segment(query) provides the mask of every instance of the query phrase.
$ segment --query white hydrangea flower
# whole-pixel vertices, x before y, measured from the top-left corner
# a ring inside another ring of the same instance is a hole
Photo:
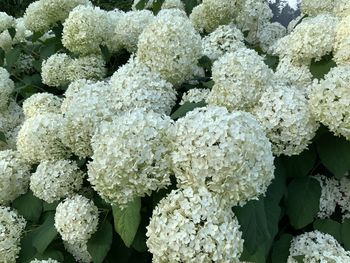
[[[339,200],[341,200],[342,196],[342,195],[339,188],[340,188],[340,184],[338,180],[334,178],[327,178],[326,176],[322,175],[315,175],[317,176],[312,176],[319,181],[322,191],[321,190],[320,204],[319,211],[317,215],[317,217],[322,219],[329,218],[334,212],[336,208],[336,206]]]
[[[19,154],[19,153],[12,150],[7,150],[3,151],[0,151],[0,205],[6,205],[14,200],[21,195],[27,192],[29,184],[30,172],[30,166],[26,162]]]
[[[244,37],[241,31],[233,24],[225,25],[220,26],[215,30],[211,33],[203,38],[202,44],[203,54],[210,58],[211,60],[215,60],[222,56],[226,53],[238,51],[237,50],[244,47]]]
[[[35,73],[36,71],[35,67],[34,69],[34,64],[36,60],[32,55],[21,53],[18,58],[18,60],[14,63],[13,68],[13,69],[16,73],[14,74],[20,74],[31,75]]]
[[[259,56],[258,53],[253,50],[242,48],[233,53],[227,53],[214,63],[212,70],[212,78],[215,83],[209,96],[208,103],[212,105],[225,106],[231,111],[234,110],[248,110],[256,104],[269,81],[273,78],[273,73],[264,62],[262,57]]]
[[[143,108],[147,110],[152,110],[158,113],[163,113],[169,115],[177,99],[177,93],[173,88],[172,84],[161,78],[158,72],[153,72],[136,58],[131,58],[128,63],[118,69],[113,75],[110,81],[111,85],[111,91],[115,100],[114,105],[117,111],[125,111],[137,108]]]
[[[80,157],[92,156],[92,150],[90,144],[90,142],[95,130],[102,121],[110,119],[115,115],[114,104],[114,95],[111,96],[111,88],[106,82],[100,82],[94,83],[90,81],[79,81],[72,86],[72,89],[78,86],[78,90],[69,97],[64,100],[61,108],[65,118],[65,121],[61,135],[62,142],[71,149],[73,153]]]
[[[87,246],[87,242],[80,242],[70,243],[63,241],[64,246],[67,251],[71,254],[72,254],[76,261],[83,263],[90,263],[92,262],[92,258],[88,251]]]
[[[273,46],[276,42],[287,34],[287,30],[284,26],[277,22],[272,22],[274,23],[267,23],[265,26],[258,30],[257,35],[257,39],[258,37],[260,46],[263,51],[268,53],[272,53],[273,49],[272,48]]]
[[[341,19],[336,28],[336,33],[334,47],[334,61],[339,65],[345,64],[349,64],[350,60],[350,51],[349,47],[350,39],[350,16],[348,16]]]
[[[65,113],[69,110],[70,105],[72,105],[72,99],[73,101],[76,95],[80,90],[82,88],[87,85],[89,85],[95,83],[89,80],[81,79],[71,82],[64,94],[64,99],[61,106],[61,110],[64,114]]]
[[[220,194],[222,198],[228,201],[234,205],[244,205],[248,200],[257,199],[258,196],[265,193],[267,188],[274,176],[274,167],[271,146],[262,128],[250,113],[242,112],[235,112],[229,113],[226,108],[222,107],[209,106],[202,108],[198,108],[188,113],[185,117],[181,118],[176,122],[175,128],[172,157],[175,174],[178,180],[179,185],[182,186],[197,188],[201,186],[206,186],[210,191]]]
[[[349,177],[345,176],[340,181],[340,187],[339,189],[342,195],[340,199],[338,199],[338,204],[340,207],[343,214],[343,219],[348,218],[350,218],[350,181]]]
[[[8,103],[10,96],[14,91],[15,87],[14,82],[10,79],[10,75],[5,68],[0,67],[0,110],[3,110],[7,108]]]
[[[235,23],[238,28],[244,33],[248,33],[246,39],[249,43],[254,44],[259,43],[258,34],[258,30],[266,26],[270,21],[273,16],[273,14],[266,0],[237,0],[237,4],[234,8],[235,14]]]
[[[23,111],[26,118],[30,118],[40,114],[51,113],[57,113],[57,114],[61,113],[61,109],[62,100],[61,98],[50,93],[45,92],[43,93],[38,93],[33,95],[27,99],[23,102]]]
[[[309,64],[313,58],[319,61],[323,56],[332,52],[336,33],[336,27],[338,20],[334,17],[328,14],[322,14],[315,17],[304,18],[302,23],[298,24],[290,34],[278,40],[274,48],[274,52],[282,57],[289,57],[294,63],[303,64]]]
[[[15,19],[11,16],[4,12],[0,12],[0,33],[8,29],[9,28],[13,27],[15,24]]]
[[[16,146],[17,138],[18,133],[21,127],[20,125],[17,126],[13,128],[5,131],[4,130],[5,140],[6,138],[6,143],[4,142],[0,142],[0,150],[16,150]]]
[[[310,102],[311,108],[316,120],[328,127],[334,134],[343,136],[348,140],[350,140],[350,96],[348,84],[350,80],[350,65],[345,65],[332,68],[325,78],[314,85],[310,94]]]
[[[220,196],[213,195],[205,188],[200,188],[196,191],[189,188],[182,190],[173,190],[166,198],[162,199],[154,210],[146,234],[148,238],[147,243],[149,250],[153,255],[153,262],[157,263],[166,262],[172,263],[181,262],[198,262],[202,263],[207,262],[240,262],[239,258],[243,250],[243,242],[242,235],[238,221],[232,211],[228,208],[222,205]]]
[[[118,41],[131,53],[137,51],[137,43],[140,35],[144,29],[149,24],[154,20],[154,16],[152,12],[148,10],[142,10],[138,11],[131,11],[126,13],[119,19],[115,25],[115,29],[113,37]]]
[[[336,2],[340,0],[333,1],[335,0],[325,0],[321,1],[309,0],[304,0],[302,1],[301,2],[301,10],[302,14],[306,14],[312,16],[316,16],[323,13],[332,13],[335,3]]]
[[[0,34],[0,48],[4,50],[5,52],[9,52],[11,50],[13,43],[13,41],[8,31],[7,30],[1,33]]]
[[[273,153],[278,156],[283,154],[289,156],[299,154],[307,148],[314,136],[319,126],[313,116],[308,102],[303,93],[293,86],[288,86],[279,84],[275,84],[269,87],[263,94],[259,102],[253,110],[253,113],[264,128],[268,137],[272,143]]]
[[[209,96],[210,92],[210,90],[208,89],[201,89],[195,88],[190,90],[185,93],[184,94],[180,103],[181,106],[187,102],[189,102],[198,103],[202,101],[206,101]]]
[[[334,8],[333,12],[336,16],[341,17],[346,17],[350,15],[350,2],[347,0],[336,0],[338,1],[333,1],[334,3]]]
[[[59,160],[55,161],[45,161],[41,162],[37,168],[35,173],[33,173],[30,179],[30,188],[35,196],[49,203],[56,201],[73,194],[74,192],[79,191],[82,186],[84,174],[79,169],[76,163],[72,161],[68,160]]]
[[[46,260],[41,260],[35,259],[29,262],[32,263],[61,263],[58,261],[50,258]]]
[[[147,112],[141,108],[133,111],[125,113],[111,122],[102,123],[92,140],[93,155],[92,157],[93,161],[88,165],[88,170],[89,180],[93,187],[101,196],[105,200],[115,205],[124,206],[136,198],[151,194],[151,192],[165,187],[171,184],[170,179],[171,170],[170,147],[170,137],[168,132],[172,125],[170,117],[152,112]]]
[[[48,18],[46,11],[44,9],[44,2],[46,1],[41,0],[30,3],[29,5],[25,11],[25,13],[23,17],[26,28],[34,32],[45,32],[49,30],[51,23],[51,22]]]
[[[55,218],[55,227],[60,234],[63,240],[72,244],[77,243],[87,242],[93,233],[94,234],[96,232],[98,225],[98,208],[94,205],[93,201],[86,198],[80,195],[75,195],[59,203],[56,209]]]
[[[200,32],[205,32],[209,33],[214,31],[218,27],[221,25],[229,24],[234,17],[235,12],[236,8],[236,0],[223,0],[219,1],[215,0],[203,0],[201,4],[195,7],[190,15],[190,19],[195,28]]]
[[[55,86],[53,87],[63,86],[69,84],[70,79],[69,78],[69,72],[68,70],[72,60],[67,54],[63,53],[56,53],[48,58],[47,60],[43,61],[42,66],[42,70],[41,74],[43,83],[49,86]]]
[[[52,160],[63,159],[70,154],[66,147],[62,143],[59,136],[62,130],[64,119],[62,115],[54,113],[44,113],[25,120],[18,134],[17,141],[17,148],[24,158],[31,163],[38,163],[43,160]]]
[[[312,81],[313,77],[310,71],[309,66],[305,65],[295,65],[287,58],[281,58],[274,74],[274,79],[277,83],[281,83],[283,85],[290,86],[294,86],[302,92],[307,96],[309,95],[311,89]]]
[[[137,55],[141,62],[144,63],[153,71],[159,72],[162,77],[175,85],[180,84],[192,73],[193,65],[197,64],[198,59],[201,57],[201,37],[192,26],[185,13],[177,9],[166,9],[160,11],[158,15],[153,22],[150,23],[141,34],[139,38]]]
[[[81,79],[97,80],[101,80],[106,74],[107,70],[105,66],[105,62],[103,58],[100,56],[92,55],[88,55],[90,56],[80,57],[72,60],[69,65],[67,69],[68,71],[68,78],[70,82]]]
[[[26,37],[29,37],[32,33],[28,30],[25,27],[24,23],[23,18],[19,18],[15,20],[13,26],[16,30],[16,34],[14,38],[11,37],[10,33],[6,30],[2,32],[0,30],[0,48],[2,48],[5,52],[9,52],[11,49],[13,45],[23,42],[27,42]]]
[[[8,263],[9,262],[15,262],[21,249],[20,244],[20,239],[25,228],[26,224],[25,219],[16,212],[7,207],[0,206],[0,262]]]
[[[108,48],[108,50],[112,53],[116,53],[122,49],[123,49],[123,44],[121,43],[121,39],[115,37],[115,34],[116,26],[119,22],[119,20],[123,17],[125,13],[122,11],[118,9],[113,9],[115,10],[108,11],[107,14],[108,23],[108,27],[104,29],[105,31],[104,39],[104,43]]]
[[[180,0],[165,0],[162,5],[161,8],[162,9],[167,9],[176,8],[181,10],[185,10],[185,6],[183,2]]]
[[[63,24],[64,28],[63,29],[62,42],[65,47],[72,52],[85,55],[90,54],[100,54],[100,45],[104,43],[110,36],[106,33],[105,29],[109,29],[109,17],[108,12],[103,10],[98,7],[88,6],[82,6],[82,5],[75,8],[70,12],[68,17]]]
[[[333,236],[319,232],[320,231],[315,230],[315,231],[305,233],[298,236],[293,239],[289,250],[290,254],[288,258],[287,263],[295,263],[299,262],[292,257],[295,256],[304,256],[301,262],[309,263],[318,262],[343,263],[350,262],[350,252],[345,250],[337,241]]]

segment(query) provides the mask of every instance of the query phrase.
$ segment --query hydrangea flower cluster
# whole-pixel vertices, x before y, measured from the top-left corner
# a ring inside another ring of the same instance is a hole
[[[153,255],[153,262],[157,263],[164,262],[239,262],[239,258],[243,250],[243,243],[242,234],[239,229],[240,227],[236,218],[230,209],[225,208],[220,197],[211,193],[205,188],[201,188],[194,190],[187,188],[182,190],[173,190],[166,198],[162,199],[158,205],[154,210],[146,234],[148,238],[147,245],[150,251]]]
[[[22,194],[26,193],[29,185],[30,171],[30,167],[24,159],[20,156],[18,152],[11,150],[7,150],[3,151],[0,151],[0,205],[6,205],[14,200]]]
[[[8,262],[16,262],[16,258],[17,258],[21,248],[20,245],[20,239],[22,235],[24,229],[26,225],[25,219],[14,211],[7,207],[0,206],[0,261],[5,263]]]
[[[335,62],[339,65],[348,64],[350,60],[350,54],[348,46],[350,42],[350,32],[349,28],[350,24],[350,16],[347,16],[342,19],[341,19],[336,28],[335,42],[334,45],[334,58]],[[349,9],[350,11],[350,6]]]
[[[350,65],[343,65],[331,69],[329,73],[324,78],[314,85],[310,94],[310,103],[313,115],[315,116],[316,120],[328,127],[334,134],[343,136],[348,140],[350,140],[350,95],[348,85],[350,78]]]
[[[43,62],[42,67],[42,74],[43,83],[55,87],[64,86],[76,80],[83,79],[100,80],[104,77],[106,73],[105,62],[101,56],[97,55],[90,55],[73,59],[64,53],[58,53],[53,55]]]
[[[326,234],[320,232],[316,230],[317,231],[309,232],[305,233],[298,236],[293,239],[289,250],[290,254],[287,263],[297,263],[298,261],[292,257],[295,256],[304,256],[302,262],[308,263],[309,262],[350,262],[350,252],[344,250],[344,249],[332,235]]]
[[[31,32],[25,27],[23,18],[18,18],[16,19],[10,16],[3,12],[0,12],[0,48],[7,52],[11,49],[14,44],[18,44],[19,43],[24,42],[27,40],[25,38],[31,35]],[[14,38],[12,38],[8,30],[6,30],[11,28],[13,28],[16,30],[16,34]]]
[[[203,187],[207,187],[211,192],[220,194],[222,198],[234,205],[243,205],[249,200],[256,199],[259,195],[264,194],[267,188],[274,176],[274,167],[271,146],[262,128],[250,113],[238,112],[229,113],[225,107],[208,106],[203,108],[196,109],[177,121],[175,125],[174,138],[174,143],[172,155],[174,170],[176,176],[181,187],[190,187],[194,188]]]
[[[0,67],[0,109],[2,110],[6,108],[8,104],[11,93],[14,92],[14,82],[10,79],[10,75],[5,68]]]
[[[34,172],[30,178],[30,188],[34,195],[48,203],[52,203],[72,194],[77,191],[82,187],[84,174],[79,169],[76,163],[69,160],[58,160],[56,161],[44,161],[39,164],[37,168],[35,174]]]
[[[210,92],[210,90],[208,89],[201,89],[193,88],[195,89],[191,89],[187,92],[183,94],[181,102],[178,104],[182,105],[186,103],[186,102],[197,103],[202,102],[200,101],[205,101],[208,99]]]
[[[177,9],[166,9],[161,11],[160,11],[156,18],[144,29],[139,38],[137,54],[139,60],[149,67],[153,71],[159,72],[164,79],[175,85],[181,84],[192,72],[193,65],[197,64],[198,59],[201,57],[201,37],[195,30],[186,15],[186,13]]]
[[[46,93],[38,93],[33,95],[27,99],[23,102],[23,112],[26,118],[29,118],[34,117],[41,114],[50,113],[57,113],[57,114],[61,113],[61,109],[62,99],[50,93],[44,92]]]
[[[111,122],[102,123],[92,139],[92,143],[93,153],[92,157],[93,161],[88,165],[88,170],[89,180],[95,190],[107,201],[115,205],[124,206],[138,197],[142,197],[149,194],[153,191],[164,188],[170,184],[171,165],[169,144],[170,139],[168,131],[173,123],[169,117],[152,112],[147,112],[142,109],[125,113]]]

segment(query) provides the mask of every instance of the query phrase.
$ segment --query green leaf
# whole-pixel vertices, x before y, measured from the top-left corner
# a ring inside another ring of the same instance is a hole
[[[321,232],[332,235],[340,243],[342,242],[341,231],[342,225],[339,223],[331,219],[317,219],[313,224],[315,230],[319,230]]]
[[[312,145],[310,145],[309,148],[298,155],[287,157],[289,156],[282,156],[281,158],[286,171],[288,177],[296,178],[305,176],[312,170],[315,165],[317,158],[317,153],[315,147]]]
[[[153,4],[153,10],[154,14],[158,14],[158,13],[161,9],[161,7],[163,4],[165,0],[155,0]]]
[[[319,210],[319,205],[321,193],[321,187],[319,183],[316,179],[309,177],[303,177],[295,179],[289,184],[288,188],[287,203],[286,212],[290,220],[291,225],[296,229],[300,229],[306,226],[311,223],[314,219]]]
[[[31,191],[28,191],[26,194],[22,195],[15,200],[14,201],[12,205],[25,219],[34,222],[38,222],[39,219],[41,215],[42,209],[42,202],[39,198],[35,197]]]
[[[283,234],[274,244],[271,256],[272,262],[273,263],[287,262],[287,259],[289,255],[289,250],[293,236],[289,234]]]
[[[5,133],[1,131],[0,132],[0,141],[6,143],[7,143]]]
[[[247,262],[262,263],[266,263],[266,256],[265,249],[263,245],[259,246],[261,247],[258,247],[257,251],[251,254],[249,253],[247,249],[244,249],[242,254],[240,258],[241,261]]]
[[[100,45],[100,50],[101,48],[102,55],[105,61],[108,62],[110,61],[112,55],[109,50],[107,46],[105,45]]]
[[[47,217],[43,224],[36,229],[35,230],[36,234],[33,238],[32,243],[39,253],[43,253],[51,243],[56,237],[58,233],[54,225],[54,213],[50,213]]]
[[[5,57],[5,52],[1,47],[0,50],[0,66],[2,67],[4,65]]]
[[[135,5],[136,10],[143,10],[148,2],[150,0],[140,0],[136,5],[136,7]]]
[[[12,28],[9,28],[7,29],[12,39],[14,39],[14,38],[16,34],[16,29],[11,27]]]
[[[212,68],[212,64],[213,64],[209,57],[205,56],[202,56],[198,61],[198,66],[202,67],[207,70],[210,70]]]
[[[330,70],[332,68],[336,66],[336,63],[332,60],[332,56],[328,56],[330,55],[323,57],[322,60],[316,62],[314,61],[311,63],[310,70],[314,78],[318,79],[322,79]]]
[[[145,231],[142,231],[141,228],[139,228],[132,244],[132,247],[139,252],[142,253],[146,251],[147,251],[146,238]]]
[[[113,230],[112,226],[109,221],[108,222],[107,220],[102,223],[100,227],[97,231],[90,239],[87,244],[88,250],[92,258],[94,263],[102,263],[107,255],[111,247],[113,235]]]
[[[342,178],[349,169],[350,171],[350,141],[348,141],[343,137],[336,137],[330,133],[328,133],[321,136],[317,142],[317,149],[321,160],[323,165],[330,171],[334,174],[337,179]]]
[[[112,206],[113,213],[115,230],[120,236],[124,242],[127,247],[130,247],[133,242],[139,226],[141,219],[140,211],[141,209],[141,200],[142,199],[138,198],[128,204],[127,208],[122,209],[116,206]]]
[[[189,15],[191,14],[194,7],[198,5],[198,4],[197,0],[182,0],[182,1],[185,5],[185,10],[188,16]]]
[[[186,102],[182,105],[173,113],[172,112],[171,118],[175,120],[179,118],[183,117],[189,112],[199,107],[203,107],[207,105],[203,100],[202,102],[194,103],[190,102]]]
[[[26,38],[26,39],[32,42],[33,43],[37,42],[44,34],[46,32],[35,32],[30,36]]]
[[[8,71],[11,71],[11,69],[13,66],[17,61],[19,57],[21,52],[20,48],[17,47],[10,50],[10,51],[5,54],[6,63],[6,67]]]
[[[65,259],[63,253],[61,251],[50,249],[49,249],[44,252],[44,253],[35,255],[37,256],[34,257],[39,260],[45,260],[52,259],[56,260],[60,262],[66,262],[64,261]]]
[[[350,219],[345,219],[341,226],[341,230],[342,242],[344,244],[344,248],[347,250],[350,250]]]
[[[268,228],[268,222],[267,224],[265,209],[263,200],[255,201],[255,200],[249,202],[242,207],[234,207],[233,209],[236,216],[241,226],[242,236],[245,241],[244,244],[249,254],[253,255],[265,241],[271,238]]]
[[[278,56],[274,56],[266,54],[264,60],[265,64],[270,68],[274,70],[276,70],[277,67],[279,63],[279,58]]]
[[[303,255],[299,255],[297,256],[293,256],[293,259],[297,261],[299,263],[304,263],[304,260],[305,256]]]
[[[266,198],[273,199],[276,204],[279,204],[282,198],[285,194],[287,190],[286,180],[287,180],[286,170],[280,158],[275,158],[274,165],[275,165],[275,169],[274,173],[275,177],[269,187],[268,186],[267,194]]]

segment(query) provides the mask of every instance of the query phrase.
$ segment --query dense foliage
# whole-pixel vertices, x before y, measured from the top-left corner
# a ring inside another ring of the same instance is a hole
[[[324,1],[304,0],[301,5],[301,15],[286,28],[272,20],[272,13],[267,2],[260,0],[144,0],[128,1],[50,0],[28,1],[3,1],[0,12],[0,262],[38,263],[103,262],[252,262],[263,263],[326,262],[335,263],[350,262],[350,48],[350,4],[346,1]]]

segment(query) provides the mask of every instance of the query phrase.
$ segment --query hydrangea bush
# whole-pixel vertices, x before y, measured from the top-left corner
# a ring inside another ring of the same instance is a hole
[[[9,13],[11,5],[7,3],[0,12],[0,263],[140,263],[234,263],[238,262],[275,263],[350,263],[350,3],[345,0],[303,0],[300,5],[301,14],[286,27],[275,21],[268,2],[263,0],[38,0],[27,1],[24,9]]]

